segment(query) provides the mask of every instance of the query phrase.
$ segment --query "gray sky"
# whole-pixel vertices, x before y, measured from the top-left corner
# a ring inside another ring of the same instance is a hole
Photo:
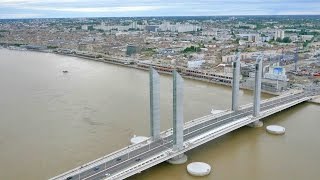
[[[320,15],[320,0],[91,0],[93,1],[85,0],[0,0],[0,18],[35,18],[58,17],[104,17],[139,16],[204,16],[227,15]]]

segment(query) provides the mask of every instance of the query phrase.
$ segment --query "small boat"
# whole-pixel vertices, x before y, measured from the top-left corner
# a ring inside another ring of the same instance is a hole
[[[66,70],[61,71],[64,73],[68,73],[68,71]]]

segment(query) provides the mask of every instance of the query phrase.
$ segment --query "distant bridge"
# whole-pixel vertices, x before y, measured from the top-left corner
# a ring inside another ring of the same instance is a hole
[[[160,103],[159,75],[154,69],[150,68],[150,121],[151,137],[144,141],[137,144],[131,145],[76,168],[50,179],[50,180],[79,179],[83,180],[114,179],[124,179],[140,172],[158,164],[168,160],[173,163],[184,163],[186,159],[185,152],[239,128],[247,125],[257,127],[262,125],[261,119],[301,103],[312,99],[312,97],[319,94],[319,90],[299,90],[288,92],[280,96],[261,101],[260,100],[261,89],[262,63],[263,56],[258,57],[256,63],[254,103],[238,107],[239,80],[240,72],[240,58],[238,53],[237,59],[233,64],[233,80],[232,103],[232,109],[224,111],[218,114],[211,114],[188,122],[184,124],[183,119],[183,78],[174,70],[173,77],[173,128],[160,133],[160,113],[159,109]]]

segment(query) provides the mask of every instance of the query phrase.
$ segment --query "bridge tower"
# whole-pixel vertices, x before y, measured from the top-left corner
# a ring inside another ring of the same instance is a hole
[[[261,90],[262,72],[263,64],[262,64],[264,56],[262,55],[261,55],[257,57],[255,67],[255,80],[254,95],[253,112],[253,116],[255,117],[259,116],[260,111],[261,97]],[[260,121],[256,121],[251,124],[255,127],[259,127],[263,126],[263,123]]]
[[[156,140],[160,139],[160,79],[159,75],[156,70],[151,67],[150,68],[149,80],[150,94],[150,129],[151,137],[154,139],[152,140]]]
[[[234,62],[233,63],[233,72],[232,89],[232,111],[238,111],[238,105],[239,93],[240,75],[240,57],[241,59],[240,53],[238,53]]]
[[[183,130],[184,126],[183,109],[183,79],[180,75],[175,69],[173,72],[173,150],[175,151],[179,151],[183,149]],[[187,160],[187,156],[183,154],[181,154],[173,158],[167,161],[170,163],[173,164],[182,164],[186,162]]]
[[[173,133],[174,149],[177,150],[181,150],[183,147],[183,127],[184,123],[183,116],[183,80],[182,78],[176,70],[174,70],[173,73]]]

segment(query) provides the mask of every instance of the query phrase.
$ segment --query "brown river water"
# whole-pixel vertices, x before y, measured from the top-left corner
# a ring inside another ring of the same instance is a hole
[[[39,180],[46,179],[121,148],[129,144],[129,140],[134,134],[148,136],[149,132],[149,124],[148,73],[144,71],[76,58],[44,53],[0,49],[0,180]],[[187,152],[188,162],[202,161],[212,165],[212,171],[209,176],[200,178],[191,177],[186,171],[187,164],[181,165],[171,165],[163,163],[130,178],[136,180],[191,180],[195,179],[218,180],[270,180],[315,180],[320,178],[320,106],[309,103],[303,103],[285,111],[264,119],[265,125],[276,124],[284,126],[288,132],[282,136],[276,136],[267,134],[264,128],[255,128],[244,127],[192,150]],[[185,80],[184,86],[185,90],[184,111],[185,121],[209,114],[212,108],[225,110],[231,108],[231,89],[227,87],[190,80]],[[168,76],[161,76],[161,129],[165,130],[172,127],[172,78]],[[251,91],[240,91],[240,104],[246,104],[252,102],[253,97]],[[264,99],[272,96],[262,95]],[[67,69],[69,73],[61,73]]]

